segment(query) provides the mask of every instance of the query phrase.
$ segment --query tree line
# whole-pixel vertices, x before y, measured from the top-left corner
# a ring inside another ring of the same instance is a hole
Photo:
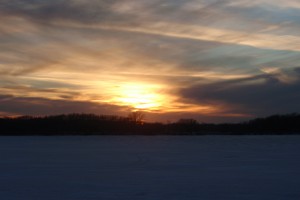
[[[216,134],[233,135],[262,134],[300,134],[300,114],[295,113],[283,115],[275,115],[264,118],[259,118],[240,123],[224,123],[220,124],[208,123],[200,123],[194,119],[181,119],[176,122],[168,124],[144,122],[144,114],[139,112],[133,112],[126,117],[111,115],[79,114],[71,114],[50,116],[38,117],[32,116],[10,117],[0,117],[0,135],[212,135]]]

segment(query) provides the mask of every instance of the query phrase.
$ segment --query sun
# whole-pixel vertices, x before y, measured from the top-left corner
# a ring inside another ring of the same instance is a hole
[[[138,84],[128,83],[121,86],[119,86],[117,97],[113,99],[118,103],[118,104],[132,107],[136,110],[145,110],[149,111],[153,110],[157,110],[161,107],[164,102],[164,95],[160,94],[158,86],[145,84]]]

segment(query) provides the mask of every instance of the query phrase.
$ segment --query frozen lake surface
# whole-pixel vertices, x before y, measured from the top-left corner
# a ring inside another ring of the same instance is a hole
[[[0,199],[7,200],[255,200],[300,200],[300,136],[144,136],[70,136],[68,137],[0,137]]]

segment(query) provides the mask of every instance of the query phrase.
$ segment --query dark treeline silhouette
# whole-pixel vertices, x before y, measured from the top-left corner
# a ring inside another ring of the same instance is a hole
[[[50,116],[41,117],[25,116],[13,118],[5,117],[0,118],[0,135],[135,135],[207,135],[222,134],[226,135],[267,134],[300,134],[300,114],[276,115],[264,118],[260,118],[240,123],[231,123],[217,124],[199,123],[193,119],[181,119],[174,123],[162,124],[164,123],[149,123],[143,122],[143,114],[135,113],[125,117],[104,115],[84,114],[74,114]]]

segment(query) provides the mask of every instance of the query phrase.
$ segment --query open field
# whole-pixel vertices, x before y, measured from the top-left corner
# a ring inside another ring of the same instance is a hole
[[[207,200],[213,199],[222,200],[284,200],[293,200],[300,199],[300,136],[144,136],[87,136],[17,137],[0,137],[0,199],[11,200],[93,200],[99,199],[108,200]]]

